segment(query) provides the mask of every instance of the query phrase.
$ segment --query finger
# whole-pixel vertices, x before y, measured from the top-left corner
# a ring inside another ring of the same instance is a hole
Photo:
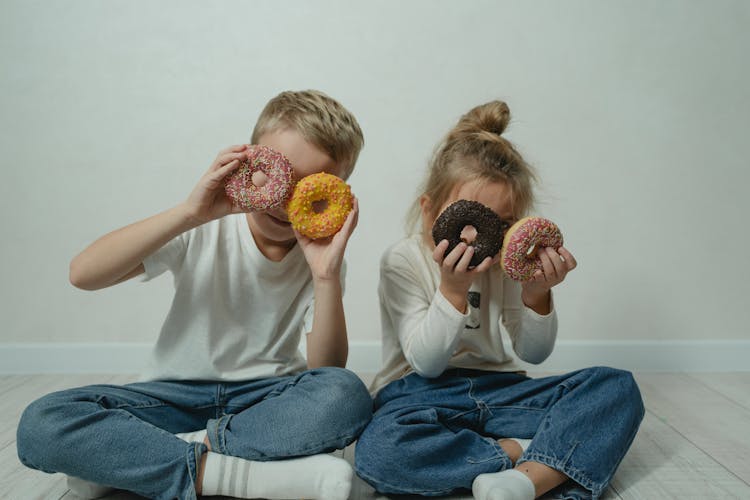
[[[540,260],[542,265],[542,269],[544,273],[544,276],[547,281],[553,281],[556,277],[555,269],[553,264],[545,248],[538,252],[538,257]]]
[[[247,159],[247,155],[243,151],[238,153],[229,153],[222,155],[218,156],[215,161],[210,170],[210,171],[214,171],[235,160],[243,161],[243,160]]]
[[[471,261],[474,255],[475,248],[469,244],[455,267],[455,271],[462,272],[466,272],[468,269]]]
[[[480,273],[487,271],[493,264],[495,260],[488,256],[476,267],[474,268],[473,272]]]
[[[210,180],[213,182],[217,182],[221,181],[240,165],[242,163],[237,159],[235,159],[210,174]]]
[[[557,252],[565,258],[565,263],[567,267],[568,271],[571,271],[577,267],[577,262],[574,256],[564,247],[560,247]]]
[[[450,251],[443,261],[443,267],[447,267],[452,270],[460,259],[463,254],[467,248],[467,245],[461,241],[451,252]]]
[[[349,213],[344,223],[337,233],[335,234],[334,239],[336,241],[343,240],[344,245],[346,243],[356,227],[358,220],[358,206],[355,198],[352,209]]]
[[[297,229],[291,228],[293,229],[293,233],[295,237],[302,247],[303,247],[309,244],[312,240],[308,237],[299,232]]]
[[[353,206],[351,211],[348,217],[351,217],[352,220],[351,225],[352,225],[351,230],[353,231],[356,227],[358,223],[359,213],[359,207],[358,200],[355,196],[353,199]]]
[[[444,239],[440,241],[433,252],[433,260],[438,264],[442,265],[444,259],[445,253],[449,245],[449,241]]]
[[[555,273],[558,278],[562,280],[565,276],[568,270],[563,256],[562,256],[554,249],[549,247],[545,249],[549,257],[551,262],[554,267]]]
[[[226,148],[220,151],[217,157],[220,156],[230,153],[235,153],[239,152],[244,151],[248,148],[249,145],[245,144],[241,144],[239,145],[233,145]]]

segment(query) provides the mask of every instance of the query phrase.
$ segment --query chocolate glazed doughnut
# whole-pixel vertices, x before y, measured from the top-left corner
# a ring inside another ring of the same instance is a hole
[[[446,208],[435,221],[432,230],[432,236],[436,245],[444,239],[449,240],[449,245],[445,253],[449,253],[462,241],[461,233],[465,226],[473,226],[477,232],[475,240],[468,244],[474,247],[474,252],[469,267],[476,267],[487,257],[494,257],[500,250],[502,246],[504,229],[508,226],[490,208],[476,201],[458,200]]]

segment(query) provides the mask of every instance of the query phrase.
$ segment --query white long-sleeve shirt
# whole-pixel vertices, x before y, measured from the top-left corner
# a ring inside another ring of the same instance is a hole
[[[518,371],[522,369],[505,350],[502,341],[502,328],[509,335],[514,352],[522,360],[536,365],[548,357],[554,346],[557,328],[557,318],[554,306],[548,315],[540,315],[524,305],[521,299],[521,286],[506,276],[498,265],[479,275],[469,290],[467,312],[462,314],[439,292],[440,278],[439,268],[432,258],[432,251],[422,240],[420,235],[413,235],[395,244],[386,251],[381,259],[379,292],[381,315],[383,367],[374,380],[371,389],[373,395],[388,383],[415,371],[424,377],[436,377],[449,367],[471,368],[492,371]]]

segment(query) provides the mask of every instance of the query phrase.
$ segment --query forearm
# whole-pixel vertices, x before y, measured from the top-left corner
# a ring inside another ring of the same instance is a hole
[[[514,350],[520,359],[529,363],[538,364],[546,360],[553,351],[556,339],[557,327],[557,318],[556,313],[550,304],[551,312],[546,315],[540,315],[531,310],[524,311],[519,332],[515,337]]]
[[[93,290],[104,288],[117,283],[134,272],[142,264],[143,260],[179,234],[199,225],[183,203],[166,211],[109,233],[92,243],[72,260],[70,266],[70,282],[80,289]]]
[[[344,311],[341,282],[337,279],[314,281],[314,294],[315,300],[314,305],[312,330],[307,337],[307,358],[308,368],[314,368],[324,366],[332,366],[345,367],[348,356],[348,338]]]
[[[438,291],[426,312],[422,317],[414,318],[411,323],[406,323],[408,333],[400,335],[405,358],[416,372],[425,377],[435,377],[441,374],[447,366],[457,346],[465,326],[466,316],[455,309],[452,303]]]

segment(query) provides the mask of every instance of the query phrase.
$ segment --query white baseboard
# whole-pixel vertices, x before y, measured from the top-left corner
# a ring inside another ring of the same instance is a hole
[[[558,342],[552,355],[542,365],[527,365],[529,371],[567,371],[589,366],[603,365],[640,372],[705,372],[750,371],[750,341],[739,340],[689,341],[604,341],[570,340]],[[150,345],[143,343],[10,343],[0,345],[0,374],[99,373],[139,373],[150,351]],[[376,341],[351,341],[348,367],[356,372],[369,374],[377,372],[381,364],[380,342]]]

